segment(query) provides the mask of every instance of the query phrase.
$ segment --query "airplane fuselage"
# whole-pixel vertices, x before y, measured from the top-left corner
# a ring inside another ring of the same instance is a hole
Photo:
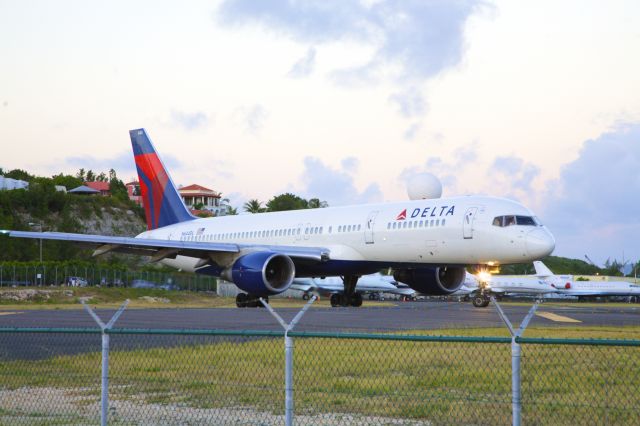
[[[165,239],[174,241],[213,242],[274,246],[324,247],[330,251],[330,259],[326,262],[297,267],[296,276],[340,275],[347,272],[364,274],[373,272],[383,267],[418,267],[422,265],[452,265],[524,263],[546,256],[553,250],[554,240],[546,227],[539,225],[495,226],[495,217],[510,215],[533,218],[533,214],[523,206],[511,200],[482,196],[461,197],[292,211],[241,215],[199,219],[175,224],[142,233],[139,238]],[[163,259],[164,264],[189,271],[195,271],[199,259],[179,256],[175,259]],[[220,265],[226,265],[224,253],[214,260]]]

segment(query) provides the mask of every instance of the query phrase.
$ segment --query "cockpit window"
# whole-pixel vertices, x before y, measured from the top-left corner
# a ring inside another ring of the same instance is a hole
[[[506,216],[499,216],[494,218],[493,223],[494,226],[505,227],[514,225],[529,226],[539,226],[540,224],[536,217],[526,216],[504,215]]]

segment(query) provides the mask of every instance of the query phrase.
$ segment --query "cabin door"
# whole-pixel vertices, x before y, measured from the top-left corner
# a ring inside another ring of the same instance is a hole
[[[473,239],[473,228],[475,217],[477,213],[478,207],[471,207],[466,210],[465,216],[463,220],[463,237],[466,239]]]
[[[365,224],[365,243],[368,244],[373,244],[374,242],[374,236],[373,231],[376,217],[379,212],[380,211],[373,211],[368,214],[367,220]]]

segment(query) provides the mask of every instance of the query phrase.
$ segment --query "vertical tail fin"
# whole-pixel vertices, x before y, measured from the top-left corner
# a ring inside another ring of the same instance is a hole
[[[143,202],[148,229],[150,230],[193,219],[195,218],[186,208],[178,192],[148,136],[144,129],[130,130],[130,134]]]
[[[537,277],[549,277],[554,276],[553,272],[548,269],[544,263],[540,261],[535,261],[533,262]]]

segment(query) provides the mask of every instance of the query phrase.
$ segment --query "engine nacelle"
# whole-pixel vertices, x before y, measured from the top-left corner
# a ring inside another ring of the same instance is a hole
[[[234,283],[239,288],[250,294],[258,296],[267,296],[281,293],[288,289],[292,283],[295,275],[295,267],[293,261],[286,255],[265,251],[260,251],[247,254],[242,256],[235,261],[231,267],[227,269],[221,274],[223,278]]]
[[[407,284],[413,289],[420,293],[428,295],[447,295],[452,293],[459,289],[464,282],[466,271],[464,267],[436,267],[434,268],[405,269],[394,271],[394,278],[398,281]]]

